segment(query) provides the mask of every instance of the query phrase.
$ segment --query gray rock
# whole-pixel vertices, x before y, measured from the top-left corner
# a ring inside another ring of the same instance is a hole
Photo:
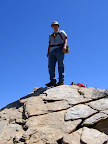
[[[92,99],[94,98],[93,93],[95,89],[91,87],[90,88],[80,87],[78,91],[80,94],[81,96],[82,94],[85,98]]]
[[[90,144],[103,144],[107,142],[108,140],[108,136],[106,134],[102,133],[95,129],[90,129],[86,127],[84,127],[82,131],[81,140],[83,143]]]
[[[108,98],[102,98],[102,99],[91,102],[87,103],[88,106],[92,107],[92,108],[97,110],[100,111],[108,110]]]
[[[88,102],[92,99],[88,98],[86,98],[78,92],[78,88],[80,87],[76,86],[70,85],[72,86],[66,85],[62,85],[64,86],[55,87],[51,89],[49,89],[44,92],[46,95],[47,96],[42,96],[42,99],[47,101],[51,101],[51,100],[55,101],[60,100],[64,100],[68,101],[69,104],[72,105],[83,103]]]
[[[105,111],[99,111],[108,115],[108,110],[103,110]]]
[[[78,91],[80,92],[78,93],[81,93],[84,97],[90,99],[88,98],[94,99],[92,100],[99,99],[105,97],[106,97],[108,92],[105,90],[97,89],[90,87],[92,88],[85,88],[81,87]]]
[[[77,90],[77,86],[75,89],[75,87],[73,88],[72,86],[64,85],[63,86],[55,87],[49,89],[43,92],[47,95],[45,96],[43,96],[42,99],[45,100],[67,100],[73,98],[78,98],[79,96],[79,94]]]
[[[73,107],[68,109],[65,115],[65,120],[73,120],[77,119],[86,118],[92,115],[98,111],[94,110],[88,106],[83,104],[78,104],[80,105],[77,105]]]
[[[1,138],[4,132],[6,125],[7,127],[8,121],[4,120],[2,121],[0,121],[0,138]]]
[[[84,121],[82,125],[87,126],[92,125],[107,118],[108,118],[108,115],[107,115],[103,113],[98,113],[94,115]]]

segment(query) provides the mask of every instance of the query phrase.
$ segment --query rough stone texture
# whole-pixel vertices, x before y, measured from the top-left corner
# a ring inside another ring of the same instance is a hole
[[[108,118],[108,115],[103,113],[98,113],[94,115],[84,121],[82,125],[87,126],[92,125],[100,121]]]
[[[95,101],[87,103],[87,105],[88,105],[94,109],[99,110],[97,111],[108,110],[108,98],[105,98]]]
[[[18,144],[16,143],[23,144],[80,144],[84,143],[89,144],[95,144],[101,143],[105,144],[108,140],[108,91],[104,90],[97,89],[91,88],[85,88],[74,85],[65,85],[56,87],[48,88],[34,88],[33,91],[26,96],[17,101],[10,104],[0,110],[0,144]],[[91,127],[92,129],[87,128],[87,126]],[[98,141],[97,139],[98,136]]]
[[[108,96],[108,94],[107,96],[108,92],[106,90],[102,90],[93,88],[92,87],[88,89],[83,87],[82,87],[78,90],[80,94],[81,93],[85,98],[96,99],[102,98]]]
[[[37,117],[33,117],[29,118],[26,124],[25,124],[28,129],[30,128],[34,128],[35,127],[38,132],[39,137],[43,138],[41,139],[45,139],[49,142],[51,142],[53,138],[54,141],[56,141],[61,138],[62,138],[63,134],[68,133],[69,133],[73,132],[76,128],[81,122],[81,120],[71,121],[65,122],[64,119],[64,115],[65,111],[60,111],[62,112],[56,112],[58,113],[55,112],[48,114]]]
[[[22,119],[22,113],[17,110],[19,109],[11,108],[7,109],[9,108],[7,108],[5,109],[0,112],[1,116],[0,120],[1,119],[4,119],[10,121],[11,122],[15,122],[16,119]],[[16,114],[17,114],[17,115],[16,116]]]
[[[104,113],[108,115],[108,110],[105,110],[100,112]]]
[[[85,144],[85,143],[88,144],[103,144],[108,141],[108,136],[103,133],[102,133],[95,129],[90,129],[86,127],[85,126],[82,130],[81,141]]]
[[[92,115],[98,111],[92,109],[88,106],[83,104],[78,104],[80,105],[77,105],[73,107],[68,109],[65,115],[65,120],[73,120],[82,118],[86,118]]]
[[[5,128],[8,123],[8,121],[4,120],[2,121],[0,121],[0,139],[2,136]]]
[[[36,116],[39,115],[45,114],[49,112],[50,110],[50,112],[53,111],[57,111],[69,108],[71,106],[69,106],[67,101],[58,101],[53,103],[53,106],[52,103],[47,103],[45,104],[43,100],[42,101],[41,97],[33,97],[28,99],[30,100],[25,103],[25,108],[26,116],[28,117],[36,115]]]
[[[62,143],[65,144],[82,144],[80,142],[80,138],[82,133],[82,129],[80,129],[76,131],[71,134],[68,134],[64,135]]]
[[[14,138],[16,134],[21,130],[22,130],[22,127],[20,125],[14,124],[10,124],[6,126],[4,130],[4,132],[1,137],[0,140],[0,141],[5,142],[10,141],[11,144],[13,141],[13,136]]]
[[[52,91],[52,89],[49,89],[44,92],[46,95],[47,96],[42,96],[42,99],[48,101],[52,101],[50,100],[55,101],[60,100],[64,100],[69,101],[67,102],[71,105],[80,104],[78,103],[83,103],[87,102],[91,100],[89,97],[89,99],[84,97],[78,92],[78,88],[80,87],[71,85],[70,86],[66,85],[64,85],[60,87],[54,87]]]

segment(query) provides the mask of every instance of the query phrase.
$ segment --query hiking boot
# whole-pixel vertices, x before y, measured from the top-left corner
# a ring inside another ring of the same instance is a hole
[[[72,85],[76,85],[73,81],[71,84]]]
[[[57,86],[64,85],[64,82],[59,82],[55,85]]]
[[[56,83],[55,83],[50,82],[46,84],[47,87],[56,86]]]

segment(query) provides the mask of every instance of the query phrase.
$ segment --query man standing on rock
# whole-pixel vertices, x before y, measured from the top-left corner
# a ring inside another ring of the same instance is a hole
[[[59,31],[59,23],[57,21],[53,21],[51,25],[51,27],[52,27],[54,31],[53,33],[49,35],[49,43],[47,56],[48,58],[48,66],[50,78],[50,82],[47,84],[45,85],[49,87],[51,86],[55,86],[64,85],[64,53],[66,52],[67,40],[67,34],[62,30]],[[59,81],[56,85],[55,73],[55,70],[56,62],[58,62],[58,67],[59,77]]]

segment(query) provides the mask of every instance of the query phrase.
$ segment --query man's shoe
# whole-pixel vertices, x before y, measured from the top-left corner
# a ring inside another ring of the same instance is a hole
[[[57,86],[64,85],[64,82],[59,82],[55,85]]]
[[[47,87],[56,86],[56,83],[48,82],[50,83],[46,84]]]

